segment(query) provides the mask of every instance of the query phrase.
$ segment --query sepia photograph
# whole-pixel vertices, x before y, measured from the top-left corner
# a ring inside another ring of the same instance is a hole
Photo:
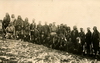
[[[100,0],[0,0],[0,63],[100,63]]]

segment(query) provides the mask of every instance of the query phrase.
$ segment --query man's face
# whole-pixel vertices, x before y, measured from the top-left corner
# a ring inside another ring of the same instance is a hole
[[[26,18],[25,21],[28,21],[28,18]]]
[[[80,31],[82,32],[83,30],[81,27]]]
[[[95,26],[93,29],[94,31],[98,29],[96,28]]]
[[[73,30],[77,30],[77,26],[76,28],[74,25]]]
[[[52,26],[51,22],[49,25],[50,26]]]
[[[6,13],[6,17],[10,16],[8,15],[10,14]]]
[[[35,23],[35,19],[34,18],[32,22]]]
[[[11,17],[14,18],[15,17],[13,13]]]
[[[18,16],[18,19],[21,19],[21,16]]]
[[[55,22],[53,22],[53,26],[55,26]]]
[[[41,21],[39,21],[40,26],[41,25]]]

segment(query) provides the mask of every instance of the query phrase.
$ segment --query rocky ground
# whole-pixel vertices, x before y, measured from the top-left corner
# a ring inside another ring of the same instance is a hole
[[[48,48],[42,45],[32,44],[34,43],[25,42],[18,40],[12,40],[9,39],[5,40],[0,40],[0,63],[100,63],[100,61],[94,60],[96,59],[91,59],[80,56],[65,52],[61,51]]]

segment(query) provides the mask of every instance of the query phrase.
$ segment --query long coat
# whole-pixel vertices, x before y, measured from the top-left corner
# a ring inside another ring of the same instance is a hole
[[[96,49],[96,52],[99,48],[99,32],[98,31],[94,31],[92,37],[93,47],[95,51]]]

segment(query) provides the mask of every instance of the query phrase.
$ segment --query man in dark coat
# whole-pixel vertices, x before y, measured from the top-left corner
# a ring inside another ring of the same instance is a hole
[[[79,36],[78,31],[76,26],[74,26],[72,31],[71,34],[71,40],[76,51],[77,47],[77,43],[78,45],[77,38]]]
[[[87,29],[86,38],[85,38],[87,46],[87,54],[90,55],[91,49],[91,42],[92,34],[89,27]]]
[[[94,30],[93,33],[92,37],[93,47],[95,55],[95,58],[97,56],[99,49],[99,40],[100,36],[99,38],[99,33],[96,26],[94,26],[93,29]]]

